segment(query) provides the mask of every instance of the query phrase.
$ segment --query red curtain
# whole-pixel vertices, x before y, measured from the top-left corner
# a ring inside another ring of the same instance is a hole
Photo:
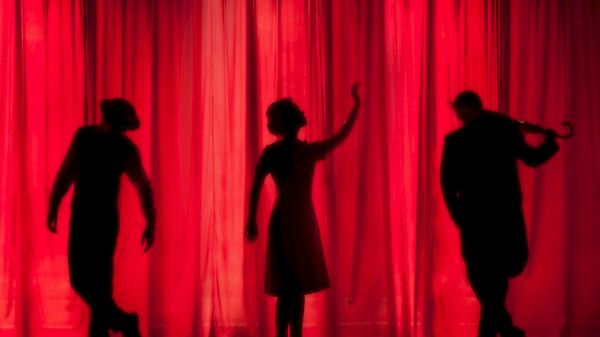
[[[266,131],[265,108],[277,98],[291,96],[307,113],[308,124],[301,137],[311,142],[329,136],[341,125],[351,106],[349,87],[355,79],[362,83],[363,106],[356,126],[347,142],[320,164],[314,183],[314,199],[333,288],[306,298],[305,336],[476,336],[479,307],[465,278],[457,231],[449,219],[439,190],[438,175],[443,135],[459,125],[446,102],[462,89],[471,88],[481,93],[486,106],[544,125],[557,126],[565,119],[575,123],[576,137],[561,144],[561,152],[541,169],[521,168],[530,246],[530,263],[522,276],[512,280],[508,303],[516,324],[523,326],[530,336],[595,336],[600,328],[600,164],[600,3],[594,0],[486,0],[249,0],[245,1],[181,0],[12,0],[0,2],[0,314],[0,336],[86,336],[87,308],[69,287],[66,253],[70,197],[63,201],[56,235],[50,235],[45,226],[49,189],[76,127],[99,120],[98,102],[105,97],[123,96],[133,102],[143,123],[141,129],[130,135],[139,146],[155,189],[158,212],[157,243],[148,255],[139,246],[143,222],[132,186],[124,181],[120,203],[122,222],[116,259],[115,298],[125,309],[140,312],[144,336],[274,336],[274,300],[263,293],[266,222],[276,193],[270,180],[262,194],[258,243],[245,244],[242,237],[250,182],[260,149],[275,139]]]

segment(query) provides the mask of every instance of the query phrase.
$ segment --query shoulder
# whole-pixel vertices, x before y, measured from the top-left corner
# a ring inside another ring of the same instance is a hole
[[[480,123],[484,128],[489,129],[500,130],[513,129],[517,128],[516,124],[511,120],[510,116],[497,113],[499,114],[487,114],[483,115],[478,119]]]
[[[273,144],[266,145],[263,149],[259,157],[257,165],[257,171],[260,172],[266,172],[270,170],[272,166],[274,159],[273,160],[274,155],[274,151],[276,151],[276,148],[275,143],[271,143]]]
[[[127,135],[123,134],[122,136],[121,134],[121,138],[123,142],[129,146],[134,147],[138,147],[135,144]]]
[[[464,126],[450,132],[444,137],[443,152],[444,156],[452,155],[453,156],[464,151],[468,146],[470,139],[469,131]]]
[[[264,162],[272,160],[272,159],[275,154],[280,148],[280,144],[277,142],[266,145],[263,149],[260,156],[260,162],[264,163]]]
[[[306,149],[309,150],[317,151],[322,149],[322,148],[326,146],[326,145],[325,141],[321,141],[307,142],[305,141],[300,144],[301,147]]]
[[[139,150],[136,144],[126,135],[122,135],[120,139],[123,147],[127,152],[134,154],[139,152]]]
[[[303,146],[306,150],[308,152],[309,156],[318,161],[319,160],[323,160],[326,156],[328,152],[332,150],[332,149],[331,145],[330,147],[327,141],[318,141],[309,143],[303,142]]]
[[[445,135],[444,140],[447,143],[453,143],[457,141],[461,138],[463,137],[463,128],[459,128],[459,129],[454,130]]]
[[[97,126],[95,125],[86,125],[80,127],[76,130],[75,137],[83,136],[88,135],[94,134],[97,130]]]
[[[498,114],[500,115],[491,115],[489,118],[493,120],[496,124],[502,127],[513,127],[514,125],[510,116],[502,114]]]
[[[275,142],[270,144],[269,144],[264,147],[262,152],[262,156],[266,156],[271,155],[280,148],[280,144],[277,143],[279,142]]]
[[[506,115],[492,115],[487,118],[487,127],[485,128],[485,132],[492,135],[497,142],[500,143],[510,144],[511,142],[518,141],[522,136],[520,128],[518,124],[512,120],[510,116]]]
[[[87,126],[82,126],[77,129],[74,135],[73,140],[75,142],[79,144],[80,144],[85,141],[90,139],[96,134],[97,130],[97,126],[93,125],[85,125]]]

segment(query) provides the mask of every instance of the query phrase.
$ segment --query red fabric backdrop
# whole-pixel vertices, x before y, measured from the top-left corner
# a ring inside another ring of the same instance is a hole
[[[521,168],[532,258],[524,274],[512,282],[508,303],[517,323],[526,328],[530,336],[595,336],[600,328],[600,170],[600,5],[599,1],[469,0],[249,0],[245,1],[155,0],[9,0],[0,2],[0,336],[86,336],[87,309],[69,287],[66,249],[70,196],[62,204],[57,235],[51,235],[44,226],[50,186],[76,127],[98,121],[100,98],[122,96],[136,104],[143,128],[130,135],[139,145],[156,192],[159,219],[156,246],[144,255],[139,243],[143,222],[131,184],[124,183],[121,200],[123,224],[116,259],[115,296],[125,309],[139,311],[146,336],[273,336],[274,301],[263,294],[266,219],[275,196],[271,181],[262,195],[259,240],[255,245],[244,244],[242,235],[250,181],[260,149],[274,139],[267,131],[264,113],[269,102],[291,95],[307,113],[308,123],[302,137],[312,142],[332,134],[352,107],[348,89],[354,80],[362,82],[363,107],[356,127],[348,141],[318,167],[314,195],[333,288],[307,298],[305,329],[306,336],[475,336],[479,307],[465,279],[457,233],[443,205],[437,176],[444,134],[459,125],[446,102],[465,87],[480,91],[486,106],[551,127],[568,118],[576,125],[576,134],[550,163],[536,170]]]

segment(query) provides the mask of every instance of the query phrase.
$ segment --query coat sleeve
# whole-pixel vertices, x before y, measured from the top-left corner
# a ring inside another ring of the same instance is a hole
[[[74,180],[76,164],[76,155],[81,142],[83,132],[83,128],[80,128],[76,133],[69,147],[57,174],[54,181],[49,200],[49,214],[56,216],[60,204]]]
[[[153,192],[150,181],[142,165],[141,157],[138,148],[132,143],[132,150],[126,164],[125,171],[127,175],[135,187],[139,197],[142,210],[148,225],[154,226],[156,222],[156,212],[154,204]]]
[[[515,126],[512,133],[516,141],[516,156],[528,166],[532,167],[536,167],[546,162],[558,152],[559,148],[558,144],[557,144],[555,135],[549,133],[546,134],[544,142],[540,145],[536,147],[528,144],[523,135],[517,126]]]
[[[458,227],[461,227],[461,218],[462,210],[460,204],[459,173],[459,159],[451,141],[446,137],[442,154],[442,158],[440,168],[440,178],[442,193],[447,208],[452,219]]]

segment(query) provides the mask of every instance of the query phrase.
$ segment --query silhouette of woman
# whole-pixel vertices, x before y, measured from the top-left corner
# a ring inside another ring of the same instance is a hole
[[[359,83],[352,85],[351,94],[354,100],[354,106],[342,128],[331,138],[323,141],[310,143],[298,140],[297,133],[306,123],[304,112],[289,98],[278,100],[270,105],[267,111],[269,132],[281,138],[264,149],[259,160],[251,192],[249,216],[245,231],[245,236],[248,242],[253,242],[258,236],[256,215],[260,191],[267,175],[271,174],[277,189],[277,198],[270,219],[265,272],[265,290],[267,294],[277,297],[276,312],[276,337],[285,337],[289,326],[292,337],[300,337],[302,333],[302,324],[304,308],[304,295],[328,288],[330,284],[325,262],[321,240],[312,201],[312,182],[315,164],[347,138],[354,125],[359,112],[360,100],[358,93]]]
[[[91,312],[89,331],[89,337],[109,337],[109,330],[120,331],[127,337],[135,337],[140,336],[137,313],[124,313],[116,304],[112,296],[113,261],[119,225],[117,201],[121,176],[124,171],[136,187],[147,223],[142,236],[142,244],[147,252],[154,242],[155,216],[152,192],[149,180],[142,166],[140,155],[136,145],[125,135],[125,131],[139,129],[139,122],[133,106],[125,99],[105,99],[101,102],[102,124],[80,127],[76,133],[56,177],[50,197],[50,204],[47,222],[48,228],[52,233],[57,233],[57,214],[62,199],[73,183],[74,193],[72,199],[68,251],[70,282],[76,292],[90,308]]]

